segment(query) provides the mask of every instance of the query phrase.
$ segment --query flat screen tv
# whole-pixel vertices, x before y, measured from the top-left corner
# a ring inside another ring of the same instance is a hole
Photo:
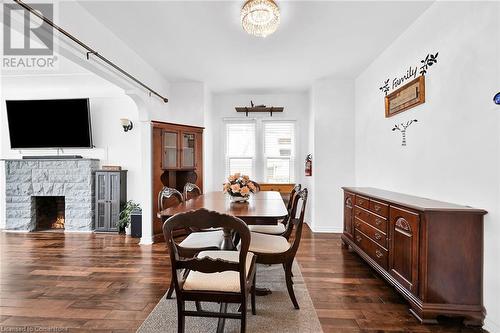
[[[6,101],[8,123],[11,147],[13,149],[48,148],[92,148],[92,138],[91,123],[88,99],[54,99],[52,100],[10,100]]]

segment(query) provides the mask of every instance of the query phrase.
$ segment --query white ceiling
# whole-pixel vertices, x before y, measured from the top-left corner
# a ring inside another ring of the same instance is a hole
[[[325,77],[354,78],[433,3],[426,1],[402,1],[398,2],[370,1],[363,2],[317,1],[277,1],[281,9],[281,24],[277,32],[266,38],[258,38],[248,35],[242,30],[239,19],[239,12],[243,1],[79,1],[87,10],[131,47],[171,82],[192,80],[205,82],[213,92],[242,91],[262,92],[307,89],[313,81]]]

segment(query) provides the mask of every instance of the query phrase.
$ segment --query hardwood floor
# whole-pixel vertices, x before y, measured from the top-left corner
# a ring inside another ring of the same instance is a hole
[[[105,332],[134,332],[165,293],[169,283],[170,267],[164,244],[156,244],[152,246],[139,246],[136,239],[119,235],[58,233],[42,232],[38,233],[0,233],[0,331],[29,331],[29,327],[44,328],[37,331],[66,332],[100,331]],[[478,332],[482,330],[465,328],[455,321],[447,321],[440,325],[420,325],[408,312],[406,302],[355,254],[341,248],[339,234],[312,234],[307,227],[297,257],[308,289],[325,332]]]

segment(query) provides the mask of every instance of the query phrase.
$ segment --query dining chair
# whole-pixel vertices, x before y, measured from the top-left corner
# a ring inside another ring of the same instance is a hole
[[[249,225],[249,229],[253,232],[275,235],[282,235],[286,230],[286,225],[288,220],[288,216],[284,219],[282,221],[278,221],[276,225],[261,225],[257,224],[253,225]],[[287,210],[289,215],[292,208],[294,198],[296,193],[301,190],[301,184],[296,184],[291,191],[289,196],[289,200],[287,206]]]
[[[169,250],[172,270],[172,277],[176,293],[178,322],[178,332],[185,332],[185,316],[212,317],[217,317],[221,323],[221,318],[241,319],[241,332],[245,332],[248,293],[250,294],[252,314],[256,314],[255,303],[255,279],[256,255],[248,251],[250,243],[250,232],[245,222],[236,217],[204,209],[200,209],[175,215],[166,220],[163,226],[163,232]],[[208,228],[225,228],[240,235],[240,244],[239,251],[201,251],[194,256],[187,258],[182,255],[183,251],[182,244],[177,244],[173,236],[173,231],[178,228],[188,228],[193,226]],[[200,302],[216,302],[221,304],[219,312],[204,311],[201,307]],[[227,303],[235,303],[240,305],[240,311],[236,313],[227,313]],[[196,311],[186,310],[185,301],[194,301],[196,305]]]
[[[256,192],[260,192],[261,191],[261,187],[260,184],[252,180],[251,182],[254,184],[256,188]]]
[[[285,279],[289,295],[295,308],[299,310],[299,305],[294,294],[292,276],[292,265],[300,243],[301,238],[308,193],[308,189],[304,189],[296,193],[293,200],[292,209],[288,219],[286,230],[284,235],[272,235],[254,232],[251,232],[251,239],[249,251],[254,253],[257,257],[257,263],[270,265],[275,264],[282,264],[285,272]],[[291,234],[293,234],[293,240],[290,244],[289,239]],[[299,211],[299,205],[301,206]]]
[[[189,257],[200,251],[207,250],[219,250],[223,241],[224,235],[222,230],[212,230],[196,232],[188,228],[178,228],[175,233],[176,238],[179,234],[178,230],[185,230],[187,235],[181,242],[183,249],[182,254],[187,257]],[[176,205],[184,202],[184,198],[178,190],[168,187],[164,187],[160,192],[158,198],[158,205],[161,211],[170,206]],[[167,298],[171,298],[174,290],[173,285],[173,280],[171,280],[170,288],[167,292]]]
[[[188,200],[198,196],[202,194],[202,192],[200,188],[195,184],[193,183],[187,182],[184,187],[183,192],[184,196],[184,200]]]

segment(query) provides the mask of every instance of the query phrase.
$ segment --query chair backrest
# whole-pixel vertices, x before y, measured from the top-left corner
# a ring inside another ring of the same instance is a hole
[[[261,191],[261,187],[260,184],[252,180],[251,182],[254,184],[256,188],[256,192],[260,192]]]
[[[295,194],[301,190],[301,184],[296,184],[293,188],[291,192],[290,191],[290,195],[287,207],[288,212],[290,212],[292,207]]]
[[[240,276],[240,290],[245,293],[246,283],[246,259],[250,243],[250,232],[245,222],[238,218],[230,215],[223,214],[205,209],[199,209],[175,215],[166,220],[163,226],[163,233],[169,250],[174,282],[177,295],[182,292],[182,286],[188,270],[197,271],[205,273],[211,273],[227,271],[238,271]],[[239,262],[238,263],[220,259],[212,259],[207,257],[201,258],[186,258],[180,255],[184,252],[182,247],[174,241],[173,231],[180,228],[191,228],[189,227],[212,228],[224,228],[238,233],[240,238]],[[177,273],[183,269],[187,271],[181,276]]]
[[[186,201],[197,196],[201,195],[202,193],[201,189],[196,185],[192,183],[188,182],[189,183],[186,183],[183,190],[184,198]]]
[[[305,211],[307,202],[308,192],[307,187],[295,194],[293,202],[291,211],[288,218],[286,228],[284,235],[288,240],[291,235],[294,230],[294,239],[289,251],[295,253],[298,249],[300,242],[304,220]],[[300,210],[298,209],[300,204]]]
[[[158,199],[158,206],[160,210],[164,210],[169,206],[177,205],[176,204],[184,202],[184,199],[181,193],[177,190],[172,188],[166,187],[165,187],[159,192]]]

